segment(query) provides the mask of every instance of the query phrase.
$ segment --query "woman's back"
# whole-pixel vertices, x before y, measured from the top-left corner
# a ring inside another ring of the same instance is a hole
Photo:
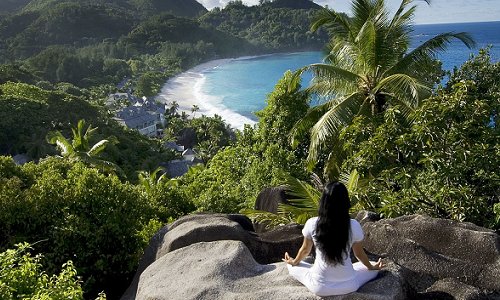
[[[363,240],[364,236],[361,226],[356,220],[352,219],[350,221],[350,231],[346,254],[343,258],[343,264],[329,262],[322,250],[317,246],[317,242],[315,238],[316,232],[316,226],[318,217],[314,217],[307,221],[302,232],[305,237],[312,239],[316,250],[316,259],[311,269],[312,275],[316,280],[321,281],[336,282],[350,280],[355,277],[355,273],[351,262],[350,253],[352,243]]]

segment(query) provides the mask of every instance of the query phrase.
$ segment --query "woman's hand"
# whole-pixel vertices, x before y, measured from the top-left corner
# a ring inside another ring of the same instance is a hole
[[[295,266],[299,264],[302,260],[304,258],[309,254],[312,248],[313,244],[313,243],[312,239],[311,239],[304,237],[303,243],[297,254],[298,255],[294,258],[290,257],[288,253],[289,252],[285,252],[285,256],[282,260],[287,263],[293,266]]]
[[[283,259],[282,260],[288,264],[293,265],[291,266],[295,266],[299,264],[296,262],[295,263],[295,259],[289,256],[288,252],[285,252],[285,255]]]
[[[371,268],[370,266],[369,270],[380,270],[385,267],[385,265],[381,260],[381,259],[380,257],[376,264],[371,264]]]

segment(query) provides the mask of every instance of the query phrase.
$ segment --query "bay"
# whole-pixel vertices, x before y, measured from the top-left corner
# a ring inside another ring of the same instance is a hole
[[[321,62],[323,55],[320,51],[278,54],[253,57],[245,57],[212,61],[185,72],[167,82],[158,96],[158,99],[167,103],[178,101],[181,110],[190,112],[193,105],[198,106],[200,111],[195,114],[219,115],[234,128],[242,129],[245,124],[254,124],[257,120],[255,112],[264,108],[266,104],[266,96],[271,92],[278,81],[287,70],[294,70],[309,64]],[[500,22],[486,22],[482,23],[465,23],[416,25],[412,34],[412,47],[416,47],[435,35],[446,32],[469,32],[478,45],[475,49],[469,49],[459,41],[453,41],[446,51],[440,54],[437,58],[442,62],[444,70],[450,70],[459,66],[469,58],[471,54],[477,55],[479,49],[491,45],[491,56],[493,61],[500,61]],[[311,74],[303,76],[303,86],[307,86],[311,78]]]

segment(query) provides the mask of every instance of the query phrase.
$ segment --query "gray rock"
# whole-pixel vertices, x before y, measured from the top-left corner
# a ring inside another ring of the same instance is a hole
[[[431,287],[429,287],[423,295],[426,296],[435,295],[433,296],[441,295],[442,298],[446,298],[448,294],[449,299],[474,300],[483,298],[483,294],[480,289],[463,283],[455,279],[447,278],[448,279],[439,280],[434,283]]]
[[[413,215],[373,222],[365,220],[362,227],[365,232],[365,248],[371,252],[389,258],[410,271],[412,275],[407,277],[411,285],[418,291],[422,291],[434,284],[436,280],[451,278],[464,284],[492,291],[500,291],[500,238],[494,231],[483,228],[470,223],[460,223],[455,221],[433,218],[420,215]],[[455,289],[445,289],[446,293],[456,290],[458,294],[451,296],[459,298],[460,292]],[[441,285],[436,285],[432,291],[436,292]],[[358,214],[358,218],[362,219],[365,214]]]
[[[136,299],[271,299],[275,300],[302,299],[381,299],[406,299],[406,290],[397,265],[391,263],[391,271],[385,271],[381,274],[380,278],[368,283],[357,292],[346,295],[321,298],[312,294],[300,283],[288,275],[285,263],[278,263],[263,265],[256,262],[248,248],[241,241],[218,241],[197,243],[168,253],[149,266],[141,275]]]
[[[278,206],[281,202],[281,204],[287,204],[288,202],[286,192],[286,186],[280,186],[276,187],[272,187],[266,188],[261,191],[257,197],[254,208],[258,210],[274,213],[277,213]],[[267,223],[263,222],[261,223],[255,223],[254,226],[256,232],[265,232],[269,229],[266,228]]]
[[[285,251],[296,253],[302,242],[301,227],[297,225],[284,226],[259,234],[253,232],[250,220],[240,215],[205,214],[187,216],[162,229],[152,240],[142,260],[134,281],[122,299],[151,299],[320,299],[309,292],[306,288],[289,276],[284,263],[280,262]],[[372,259],[382,255],[387,266],[377,279],[368,283],[355,293],[328,298],[338,299],[500,299],[500,240],[495,232],[470,224],[432,218],[418,215],[382,220],[375,213],[361,212],[355,217],[362,223],[365,234],[364,244]]]
[[[176,250],[196,243],[223,240],[234,240],[243,242],[252,254],[255,260],[262,264],[274,263],[280,261],[285,251],[296,252],[300,247],[302,243],[301,227],[297,225],[288,225],[260,236],[251,230],[251,222],[247,217],[240,215],[208,214],[193,214],[181,218],[169,225],[161,229],[151,240],[141,260],[137,271],[131,284],[122,297],[122,300],[134,299],[140,275],[149,265],[166,254]]]

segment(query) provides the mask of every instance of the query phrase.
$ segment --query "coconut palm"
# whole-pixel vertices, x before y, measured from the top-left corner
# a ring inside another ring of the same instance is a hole
[[[117,172],[122,173],[121,169],[113,163],[99,158],[99,154],[105,149],[109,142],[109,140],[101,140],[90,147],[90,139],[97,129],[89,125],[85,130],[85,120],[81,119],[78,123],[76,128],[71,128],[73,137],[71,141],[67,139],[58,131],[53,131],[48,133],[46,138],[49,143],[56,145],[62,156],[63,157],[72,160],[81,161],[94,167],[96,167],[106,172]]]
[[[469,48],[474,46],[474,42],[468,34],[449,32],[438,35],[410,50],[411,21],[417,6],[412,5],[413,0],[403,0],[391,19],[384,0],[352,0],[352,17],[328,9],[322,10],[311,26],[312,31],[324,28],[329,32],[331,39],[328,45],[328,53],[324,62],[307,66],[296,72],[296,78],[306,70],[313,71],[314,77],[308,89],[324,100],[320,105],[311,108],[306,115],[296,124],[292,133],[292,143],[297,144],[297,138],[310,133],[309,161],[314,163],[323,147],[338,144],[336,140],[341,129],[350,123],[355,116],[362,115],[372,117],[384,111],[391,105],[398,105],[406,117],[418,106],[422,100],[429,96],[433,82],[427,78],[436,71],[436,54],[441,51],[454,39],[460,40]]]

